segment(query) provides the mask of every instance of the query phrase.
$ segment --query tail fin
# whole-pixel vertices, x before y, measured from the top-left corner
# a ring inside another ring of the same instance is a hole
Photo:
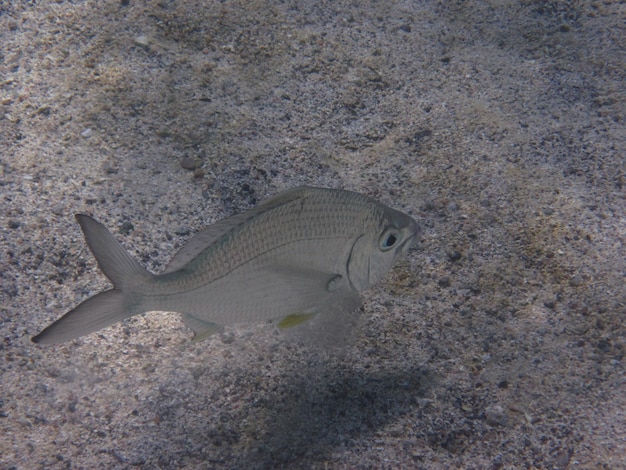
[[[89,216],[77,214],[77,218],[89,247],[93,253],[101,269],[114,285],[114,289],[98,294],[88,299],[43,330],[40,334],[32,338],[34,343],[49,344],[59,343],[93,332],[141,312],[134,310],[133,305],[138,305],[137,299],[129,298],[133,295],[131,291],[127,291],[143,277],[151,277],[150,273],[131,257],[107,229]]]

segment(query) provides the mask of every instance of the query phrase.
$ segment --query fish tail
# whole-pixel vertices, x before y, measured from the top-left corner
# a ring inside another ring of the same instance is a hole
[[[76,218],[84,234],[86,242],[93,253],[101,269],[113,284],[114,289],[100,293],[86,300],[42,331],[39,335],[32,338],[33,342],[43,344],[53,344],[62,342],[96,331],[117,322],[143,312],[137,294],[132,292],[132,287],[137,285],[145,277],[151,278],[152,274],[147,271],[134,259],[127,252],[106,228],[89,216],[77,214]]]
[[[133,316],[124,309],[125,297],[122,291],[114,289],[96,295],[88,299],[50,325],[31,340],[35,343],[44,344],[54,344],[63,342],[101,329],[125,318]]]

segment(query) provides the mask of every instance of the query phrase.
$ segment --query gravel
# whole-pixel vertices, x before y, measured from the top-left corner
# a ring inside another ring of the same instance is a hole
[[[9,2],[0,7],[0,468],[429,468],[626,468],[625,279],[626,36],[623,3],[578,1],[400,2],[145,1]],[[29,338],[82,300],[109,287],[83,240],[73,213],[89,213],[104,223],[140,262],[157,273],[184,241],[210,223],[248,208],[285,189],[305,184],[358,190],[413,215],[424,226],[423,242],[393,269],[381,284],[367,292],[355,341],[338,350],[290,340],[266,324],[238,326],[198,344],[177,314],[152,312],[60,346],[38,347]]]

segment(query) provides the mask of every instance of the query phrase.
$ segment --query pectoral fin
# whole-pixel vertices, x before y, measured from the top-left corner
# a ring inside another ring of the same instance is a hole
[[[297,298],[301,301],[303,310],[302,313],[307,313],[319,305],[325,304],[333,295],[336,290],[344,284],[343,277],[337,273],[327,272],[307,268],[284,265],[277,265],[268,269],[268,275],[266,279],[273,280],[276,286],[280,286],[279,290]]]
[[[282,320],[281,323],[296,317],[297,322],[288,322],[290,326],[295,326],[285,330],[286,335],[295,340],[324,348],[331,347],[341,347],[349,344],[354,340],[360,313],[361,299],[357,293],[348,286],[344,285],[333,290],[332,294],[324,302],[317,306],[316,314],[300,319],[306,315],[290,315]]]

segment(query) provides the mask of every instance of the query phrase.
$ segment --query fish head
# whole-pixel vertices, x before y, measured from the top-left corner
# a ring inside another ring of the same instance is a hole
[[[347,265],[348,278],[352,287],[358,291],[362,291],[377,283],[391,268],[398,258],[406,254],[420,237],[421,230],[415,219],[404,213],[382,205],[380,215],[365,233],[361,233],[354,242]]]

